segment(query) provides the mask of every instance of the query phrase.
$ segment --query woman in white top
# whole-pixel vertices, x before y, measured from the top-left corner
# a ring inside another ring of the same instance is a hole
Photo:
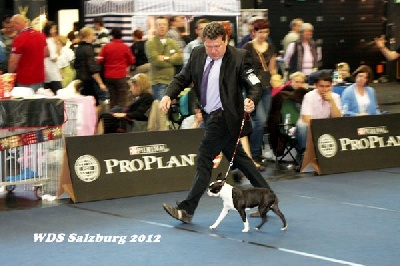
[[[380,114],[377,102],[375,90],[371,87],[367,86],[373,79],[373,74],[372,70],[369,66],[365,65],[361,65],[353,74],[354,80],[355,78],[355,83],[346,88],[343,92],[341,97],[342,99],[342,112],[344,116],[374,115]]]
[[[60,70],[57,64],[57,61],[60,54],[60,49],[57,48],[56,35],[57,37],[57,26],[53,21],[48,21],[45,25],[42,32],[46,35],[46,39],[49,52],[49,57],[44,58],[45,68],[45,81],[44,85],[45,89],[51,89],[56,95],[56,91],[62,88],[61,81],[61,75]]]
[[[62,88],[64,88],[68,86],[75,78],[75,71],[72,67],[71,65],[73,61],[75,58],[75,54],[73,50],[71,49],[69,44],[67,43],[68,41],[67,37],[59,35],[56,39],[57,39],[57,44],[59,51],[60,49],[60,54],[58,60],[57,59],[57,64],[60,70],[62,79],[61,84],[62,82]]]

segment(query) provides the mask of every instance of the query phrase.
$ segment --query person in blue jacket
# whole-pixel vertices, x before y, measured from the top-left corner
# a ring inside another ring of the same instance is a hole
[[[0,63],[2,63],[6,60],[6,56],[5,45],[2,40],[2,38],[0,35]]]
[[[380,114],[375,91],[372,87],[368,86],[369,83],[373,81],[373,74],[372,70],[369,66],[365,65],[361,65],[353,74],[354,80],[355,78],[355,83],[346,88],[343,92],[341,97],[342,99],[342,112],[344,116],[374,115]]]

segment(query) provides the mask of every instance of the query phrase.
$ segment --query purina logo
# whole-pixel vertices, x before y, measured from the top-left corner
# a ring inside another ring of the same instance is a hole
[[[133,146],[129,147],[129,154],[132,155],[147,154],[151,154],[165,152],[169,152],[170,150],[167,146],[166,144],[151,144],[153,145],[137,146]]]
[[[100,175],[100,165],[97,159],[94,157],[90,155],[81,155],[75,162],[74,168],[78,178],[84,182],[92,182],[96,180]]]
[[[337,151],[338,151],[338,147],[335,139],[332,135],[328,134],[324,134],[320,136],[318,140],[318,149],[322,156],[323,156],[326,158],[330,158],[336,155]]]
[[[357,130],[357,134],[360,135],[370,135],[385,134],[389,132],[386,126],[381,126],[377,127],[368,127],[358,128]]]

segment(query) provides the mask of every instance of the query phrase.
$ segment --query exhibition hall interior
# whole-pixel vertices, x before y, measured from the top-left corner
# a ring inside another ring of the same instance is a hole
[[[0,37],[0,252],[4,265],[69,265],[73,263],[79,265],[242,265],[246,263],[276,265],[397,265],[399,260],[400,178],[400,0],[57,0],[5,0],[0,3],[1,30]]]

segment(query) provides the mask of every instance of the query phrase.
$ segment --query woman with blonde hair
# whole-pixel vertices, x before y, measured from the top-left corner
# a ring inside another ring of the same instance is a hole
[[[81,93],[83,95],[88,95],[93,96],[96,100],[96,106],[100,105],[98,96],[96,92],[95,81],[98,85],[102,91],[107,91],[106,87],[103,82],[100,76],[100,67],[96,64],[95,60],[95,56],[94,49],[92,44],[96,37],[92,28],[85,27],[80,30],[79,36],[81,40],[78,46],[75,50],[75,56],[74,67],[76,71],[76,79],[82,80],[83,86]]]
[[[130,90],[134,98],[132,104],[127,108],[116,106],[111,109],[109,113],[105,113],[100,116],[100,120],[98,128],[98,134],[131,132],[134,126],[134,121],[148,121],[148,112],[153,102],[153,98],[150,79],[148,75],[141,73],[136,75],[129,80]]]

